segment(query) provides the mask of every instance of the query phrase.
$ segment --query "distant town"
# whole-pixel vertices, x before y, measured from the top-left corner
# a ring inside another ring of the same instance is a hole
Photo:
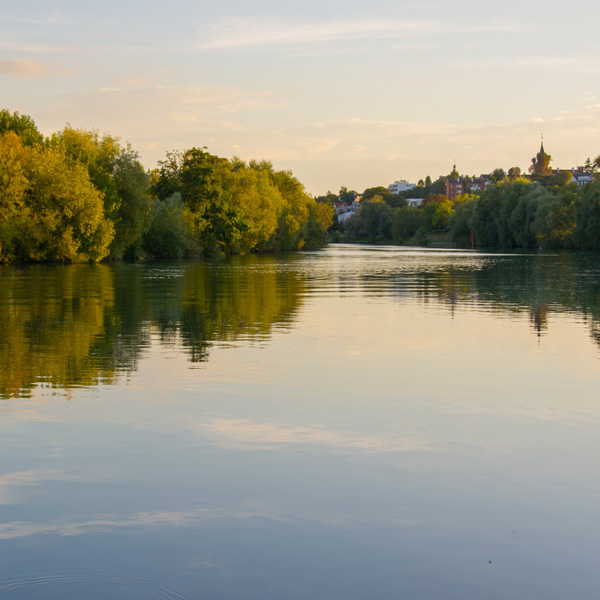
[[[542,138],[540,149],[532,159],[527,173],[523,173],[519,167],[497,168],[490,173],[470,176],[460,174],[455,163],[448,175],[438,177],[434,182],[430,176],[413,183],[401,178],[388,185],[369,188],[361,193],[342,187],[337,195],[329,192],[315,200],[331,203],[336,214],[331,238],[336,241],[379,243],[430,244],[479,247],[523,247],[600,248],[600,156],[594,159],[588,158],[583,166],[560,168],[550,166],[552,158],[545,150]]]

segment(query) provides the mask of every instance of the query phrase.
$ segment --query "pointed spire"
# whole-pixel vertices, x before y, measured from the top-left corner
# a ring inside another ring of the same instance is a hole
[[[541,146],[540,153],[545,154],[543,143],[543,132],[541,135]]]

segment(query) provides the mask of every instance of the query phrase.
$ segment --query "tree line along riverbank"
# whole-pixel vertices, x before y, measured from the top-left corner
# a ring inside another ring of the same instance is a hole
[[[397,205],[403,202],[397,198],[395,208],[378,197],[362,202],[356,213],[341,226],[336,226],[332,234],[335,241],[427,245],[428,240],[440,236],[459,247],[504,248],[534,248],[600,250],[600,180],[596,179],[580,188],[576,183],[547,187],[541,182],[518,177],[505,179],[492,185],[477,195],[464,195],[451,200],[437,194],[426,197],[420,207]]]
[[[319,248],[328,242],[327,230],[332,223],[333,209],[331,203],[318,203],[308,195],[300,181],[289,171],[276,171],[270,162],[220,158],[197,146],[182,152],[168,153],[155,170],[148,171],[142,166],[137,152],[111,135],[100,135],[97,131],[77,129],[68,126],[47,138],[40,133],[31,117],[0,110],[0,263],[23,262],[96,262],[108,259],[151,257],[181,257]]]

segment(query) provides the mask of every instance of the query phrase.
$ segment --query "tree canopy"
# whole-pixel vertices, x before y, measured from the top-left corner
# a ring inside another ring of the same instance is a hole
[[[155,171],[147,172],[140,162],[138,153],[115,137],[92,130],[76,129],[69,126],[45,139],[30,117],[2,110],[0,114],[0,262],[27,261],[95,262],[108,258],[136,257],[143,253],[150,256],[183,256],[317,248],[327,243],[327,230],[333,222],[333,206],[329,203],[318,203],[306,193],[303,185],[288,171],[276,171],[268,161],[251,161],[247,164],[236,158],[230,160],[211,154],[203,147],[194,147],[182,152],[169,152]]]

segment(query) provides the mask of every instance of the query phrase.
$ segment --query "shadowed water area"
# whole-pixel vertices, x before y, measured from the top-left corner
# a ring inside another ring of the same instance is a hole
[[[600,498],[600,259],[597,254],[559,253],[492,254],[381,247],[333,245],[322,252],[236,257],[218,261],[56,266],[0,267],[0,598],[175,599],[386,599],[391,598],[590,599],[600,590],[600,526],[597,515]]]

